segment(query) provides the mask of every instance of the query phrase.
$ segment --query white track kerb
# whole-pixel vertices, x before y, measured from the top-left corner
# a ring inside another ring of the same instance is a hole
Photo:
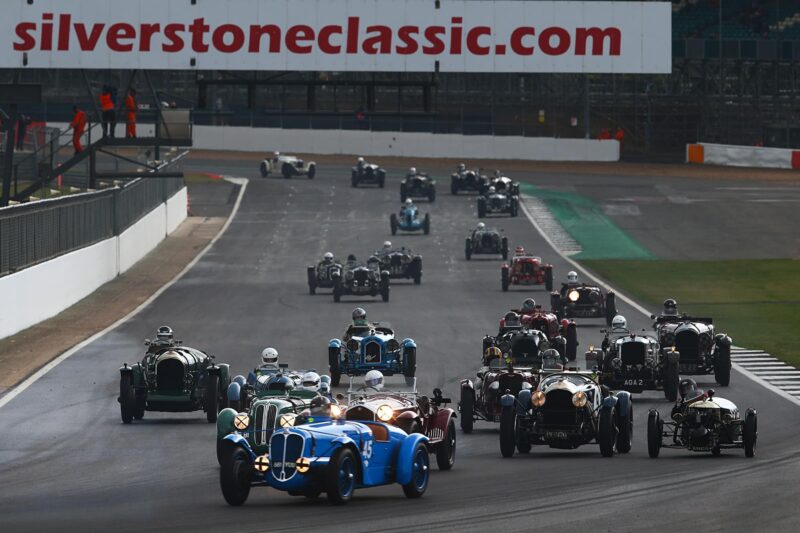
[[[562,252],[542,229],[529,211],[525,204],[525,196],[520,204],[524,213],[536,230],[548,244],[554,250],[566,261],[570,264],[585,277],[592,280],[607,291],[613,290],[617,298],[622,300],[649,318],[651,314],[647,309],[608,284],[601,280],[574,260]],[[800,399],[759,377],[734,362],[732,368],[745,377],[755,382],[796,405],[800,406]]]
[[[171,280],[160,288],[145,301],[132,311],[106,328],[77,344],[41,368],[7,393],[0,400],[0,409],[54,368],[80,350],[135,316],[148,306],[163,293],[183,277],[214,245],[217,241],[227,230],[237,213],[244,195],[249,180],[245,178],[226,177],[227,181],[241,185],[237,199],[227,220],[220,230],[203,250]]]

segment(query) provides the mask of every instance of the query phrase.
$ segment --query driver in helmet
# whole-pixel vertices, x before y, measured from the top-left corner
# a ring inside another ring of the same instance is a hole
[[[377,391],[382,390],[384,385],[384,376],[380,371],[376,370],[371,370],[367,372],[364,378],[365,388],[371,388]]]
[[[473,238],[478,234],[483,232],[486,228],[486,224],[483,222],[478,222],[478,223],[475,228],[472,232],[472,236]]]
[[[301,378],[300,384],[300,388],[303,390],[318,392],[320,391],[321,380],[320,376],[315,372],[311,371],[305,373]]]
[[[684,378],[679,383],[678,387],[679,397],[671,412],[671,416],[674,420],[675,415],[684,411],[687,406],[703,397],[703,392],[697,388],[697,383],[692,378]]]
[[[515,248],[515,257],[520,257],[525,256],[525,252],[526,254],[524,247],[520,245]]]
[[[277,350],[273,347],[268,347],[261,351],[261,364],[255,368],[252,374],[256,378],[260,376],[270,376],[281,372],[279,364],[279,355]],[[251,377],[248,381],[252,381]]]
[[[319,262],[319,266],[328,266],[334,263],[334,254],[330,252],[326,252],[323,256],[323,260]]]
[[[565,296],[568,289],[579,285],[578,276],[577,272],[573,271],[569,271],[567,275],[567,279],[566,283],[562,283],[562,287],[560,292],[562,297]]]
[[[672,299],[666,299],[663,304],[662,316],[667,317],[674,317],[678,316],[678,311],[677,304],[676,300]]]
[[[400,213],[401,217],[403,215],[407,208],[408,209],[409,209],[413,207],[413,200],[410,198],[406,198],[406,199],[401,206]]]
[[[496,193],[496,189],[494,185],[493,185],[488,188],[488,194],[492,194]]]
[[[290,378],[279,373],[272,376],[267,379],[266,384],[266,390],[271,391],[275,391],[288,392],[294,389],[294,384]]]
[[[500,327],[498,335],[502,335],[506,333],[510,330],[519,329],[522,327],[521,322],[520,315],[514,311],[510,311],[506,313],[500,323]]]
[[[349,254],[347,258],[347,267],[352,268],[356,266],[357,262],[356,256],[353,254]]]
[[[522,313],[525,314],[533,313],[536,307],[536,303],[534,299],[530,298],[524,299],[521,309]]]
[[[384,255],[389,254],[392,250],[392,242],[387,240],[383,244],[383,246],[380,252],[380,253]]]
[[[494,360],[501,359],[502,361],[502,353],[500,349],[496,346],[489,346],[485,351],[483,361],[484,366],[490,366]]]
[[[274,151],[273,153],[273,157],[274,161],[276,161],[280,158],[280,154],[281,155],[279,151]]]
[[[348,327],[342,339],[346,342],[354,336],[363,336],[368,333],[371,328],[370,324],[367,320],[366,312],[363,308],[357,307],[352,311],[352,323]]]
[[[366,163],[363,157],[358,157],[357,162],[357,167],[362,170]]]
[[[464,163],[460,163],[457,167],[457,172],[460,174],[465,172],[466,171],[466,167]]]
[[[155,339],[147,342],[148,346],[147,353],[154,353],[166,347],[170,347],[175,345],[175,342],[172,328],[168,326],[162,326],[158,328]]]
[[[613,335],[617,336],[630,334],[630,331],[627,327],[627,319],[622,315],[618,314],[612,319],[611,330],[607,332],[602,342],[601,347],[602,351],[607,351],[611,346],[611,342],[610,336]]]
[[[417,175],[417,169],[414,167],[410,167],[408,172],[407,177],[412,177]]]

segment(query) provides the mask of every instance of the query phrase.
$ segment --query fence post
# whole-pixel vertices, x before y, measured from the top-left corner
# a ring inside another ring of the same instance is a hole
[[[119,206],[118,206],[121,189],[119,186],[115,186],[112,190],[112,202],[113,234],[114,236],[118,236],[120,232],[119,229]]]

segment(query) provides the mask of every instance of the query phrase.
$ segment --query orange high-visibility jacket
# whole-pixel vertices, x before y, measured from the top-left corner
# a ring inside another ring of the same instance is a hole
[[[108,111],[113,109],[114,105],[112,101],[110,93],[102,93],[100,96],[100,103],[102,111]]]

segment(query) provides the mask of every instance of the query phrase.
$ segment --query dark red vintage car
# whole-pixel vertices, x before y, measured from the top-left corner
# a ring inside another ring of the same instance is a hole
[[[531,310],[511,310],[520,316],[520,327],[541,331],[547,336],[552,346],[560,351],[560,346],[563,342],[564,350],[563,355],[570,361],[575,361],[577,354],[577,348],[579,344],[577,337],[577,326],[574,320],[560,319],[553,313],[547,312],[538,304]],[[499,323],[499,332],[507,330],[504,316]]]
[[[515,254],[510,263],[504,262],[501,267],[501,287],[504,292],[508,291],[510,285],[545,285],[546,290],[551,291],[553,287],[553,265],[544,263],[540,257],[527,255],[522,247],[517,247]]]
[[[452,400],[443,397],[440,389],[434,389],[432,398],[418,393],[416,389],[416,378],[407,378],[408,386],[394,390],[376,389],[369,387],[354,388],[352,382],[347,394],[347,406],[344,415],[347,420],[379,421],[396,426],[410,434],[417,433],[427,436],[429,453],[435,454],[439,470],[449,470],[454,466],[456,447],[455,410],[444,406]]]

